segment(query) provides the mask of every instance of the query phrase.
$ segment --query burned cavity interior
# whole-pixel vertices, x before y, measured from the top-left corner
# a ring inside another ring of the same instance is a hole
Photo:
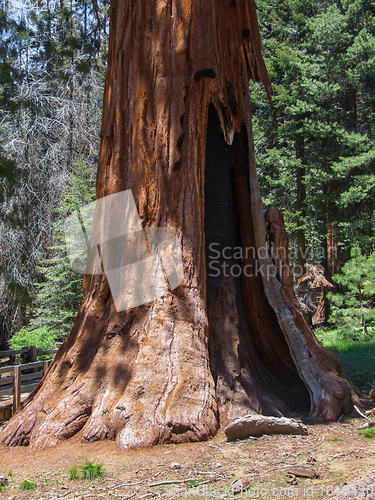
[[[254,234],[251,212],[249,172],[249,146],[247,130],[244,124],[241,131],[235,134],[232,145],[228,145],[224,138],[215,108],[211,103],[209,108],[207,134],[205,182],[205,236],[207,291],[207,305],[209,324],[209,342],[211,369],[215,381],[218,397],[222,404],[228,401],[234,402],[245,410],[251,408],[256,411],[271,415],[306,413],[310,410],[310,398],[308,390],[299,376],[276,316],[265,295],[262,279],[257,266]],[[234,249],[239,247],[243,249],[242,254]]]

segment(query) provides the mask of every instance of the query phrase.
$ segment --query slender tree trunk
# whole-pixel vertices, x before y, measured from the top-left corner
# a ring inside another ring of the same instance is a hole
[[[213,436],[228,419],[254,411],[273,415],[303,413],[314,419],[334,419],[352,409],[352,387],[343,377],[337,360],[317,342],[298,309],[291,283],[277,275],[268,251],[262,203],[256,177],[248,93],[249,78],[269,83],[262,57],[254,0],[192,0],[180,3],[169,0],[140,0],[133,2],[114,0],[111,6],[111,24],[97,188],[97,198],[132,189],[143,226],[174,228],[183,252],[184,282],[175,290],[152,302],[121,313],[116,312],[105,275],[85,277],[84,298],[73,328],[40,385],[0,434],[0,441],[7,445],[28,444],[34,449],[52,445],[81,431],[84,441],[115,439],[121,449],[165,442],[199,441]],[[211,243],[230,248],[238,246],[251,249],[245,255],[225,259],[220,251],[219,263],[241,271],[211,276]]]
[[[326,266],[325,264],[326,277],[331,281],[331,277],[339,272],[338,253],[338,233],[337,222],[338,218],[337,207],[333,198],[335,192],[337,188],[335,181],[331,180],[328,180],[326,186]],[[328,165],[326,169],[328,174],[330,173],[330,168]]]
[[[305,202],[306,202],[306,188],[305,183],[306,167],[302,167],[297,168],[296,176],[297,200],[297,209],[301,216],[304,225],[307,217]],[[303,228],[299,228],[297,234],[297,265],[299,266],[298,270],[302,275],[305,271],[306,257],[306,242],[305,229]],[[296,139],[296,157],[301,160],[303,165],[304,160],[304,148],[303,143],[300,139]]]

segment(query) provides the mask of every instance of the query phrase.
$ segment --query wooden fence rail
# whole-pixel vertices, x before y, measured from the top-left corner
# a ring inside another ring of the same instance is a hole
[[[15,359],[16,356],[21,356],[21,359],[29,361],[21,364],[16,364],[5,366],[0,366],[0,407],[1,405],[1,400],[8,396],[12,396],[11,405],[13,414],[19,408],[21,401],[21,392],[25,393],[29,393],[35,388],[46,373],[49,365],[52,360],[37,361],[38,356],[57,354],[58,349],[46,350],[42,351],[33,347],[10,351],[0,351],[0,359],[6,358]],[[9,407],[9,404],[4,405]]]
[[[57,353],[59,347],[62,343],[56,343],[57,348],[48,350],[42,350],[38,349],[34,346],[29,347],[16,350],[12,350],[0,351],[0,360],[4,358],[9,358],[21,356],[23,358],[30,358],[32,361],[29,362],[35,362],[37,357],[42,355],[53,354]]]

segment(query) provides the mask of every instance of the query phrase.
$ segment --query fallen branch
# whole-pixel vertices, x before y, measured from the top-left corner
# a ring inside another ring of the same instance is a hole
[[[275,470],[279,470],[289,468],[289,469],[291,468],[291,464],[288,465],[277,467],[272,468],[262,472],[249,474],[246,474],[246,477],[253,477],[255,476],[262,475],[266,474]]]
[[[138,483],[125,483],[113,486],[108,487],[108,489],[110,489],[114,490],[121,487],[129,487],[136,486],[142,484],[141,482],[136,482]]]
[[[354,405],[354,407],[358,414],[362,417],[368,421],[368,426],[370,427],[375,426],[375,421],[371,419],[365,415],[359,410],[357,406]]]
[[[135,493],[134,493],[131,495],[126,497],[122,497],[123,499],[124,500],[128,500],[132,498],[137,494]]]
[[[200,475],[213,475],[211,476],[224,475],[219,472],[210,472],[198,471],[194,471],[195,474]]]
[[[185,480],[167,480],[169,481],[165,481],[154,483],[149,484],[148,487],[154,487],[163,485],[174,484],[179,484],[184,483],[187,481]]]
[[[137,474],[141,471],[146,470],[148,470],[149,472],[150,468],[138,468],[135,472],[135,474]]]
[[[158,477],[159,475],[167,473],[166,472],[165,470],[163,471],[164,470],[160,471],[155,474],[154,475],[154,479]]]

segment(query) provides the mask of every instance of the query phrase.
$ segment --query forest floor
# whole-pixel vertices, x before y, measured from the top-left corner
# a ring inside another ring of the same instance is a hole
[[[0,448],[0,474],[6,477],[8,484],[0,493],[0,498],[6,500],[26,499],[35,500],[79,500],[172,499],[198,499],[261,498],[269,500],[277,498],[316,499],[336,497],[338,485],[343,498],[375,498],[375,479],[361,491],[361,485],[355,495],[347,493],[343,485],[375,468],[375,441],[358,434],[358,429],[365,423],[362,418],[346,417],[335,423],[309,426],[308,436],[273,435],[233,442],[228,442],[222,432],[208,442],[188,444],[157,446],[153,448],[120,452],[112,441],[82,444],[79,435],[51,449],[32,453],[26,447]],[[104,464],[105,476],[97,480],[69,479],[69,471],[75,466],[79,467],[87,461]],[[297,468],[316,472],[319,477],[313,479],[291,476],[287,472],[295,472]],[[25,480],[35,484],[35,489],[27,491],[20,490],[20,484]],[[249,489],[234,495],[234,489],[239,481]]]

